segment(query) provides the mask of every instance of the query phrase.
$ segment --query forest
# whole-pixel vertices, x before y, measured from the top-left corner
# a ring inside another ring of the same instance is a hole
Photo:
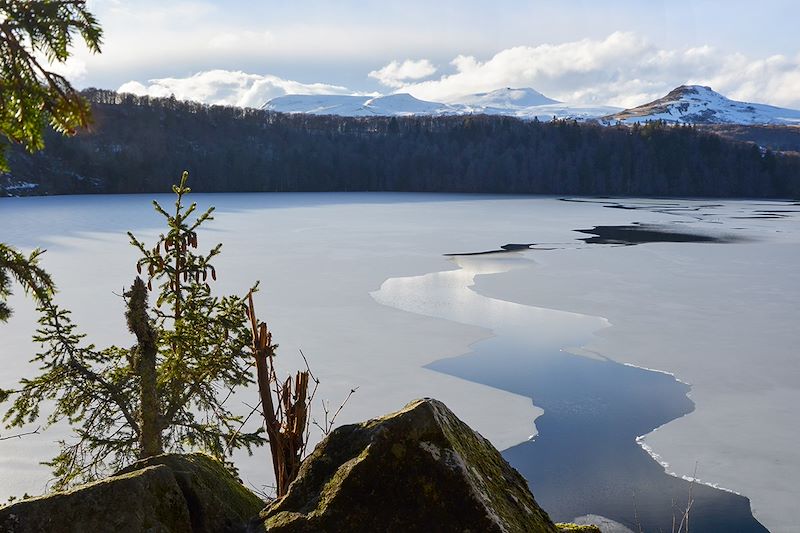
[[[570,120],[526,121],[501,116],[379,117],[359,118],[276,113],[257,109],[207,105],[168,98],[139,97],[107,90],[89,89],[81,93],[92,104],[93,125],[69,138],[46,131],[44,150],[32,155],[15,146],[9,153],[10,174],[0,175],[0,193],[16,194],[152,193],[169,191],[173,177],[187,168],[193,177],[193,189],[204,192],[295,191],[398,191],[581,195],[713,197],[800,197],[800,157],[797,153],[775,151],[691,126],[672,126],[657,122],[631,126],[582,123]]]

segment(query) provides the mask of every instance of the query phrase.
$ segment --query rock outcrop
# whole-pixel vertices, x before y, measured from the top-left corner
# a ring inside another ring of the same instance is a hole
[[[165,454],[140,461],[110,477],[66,492],[30,499],[0,508],[0,533],[142,533],[252,533],[269,531],[278,533],[399,532],[519,533],[600,532],[596,527],[553,523],[536,502],[525,479],[509,465],[488,441],[464,424],[442,402],[426,399],[414,401],[398,412],[362,423],[340,427],[331,433],[302,464],[298,478],[291,485],[287,495],[264,508],[264,502],[246,488],[217,460],[202,454],[177,455]]]
[[[430,399],[413,401],[398,412],[359,424],[339,427],[320,444],[303,464],[298,477],[290,487],[287,495],[265,509],[253,529],[259,531],[304,533],[309,532],[370,531],[395,532],[557,532],[557,528],[536,502],[524,478],[508,464],[489,442],[462,422],[443,403]]]
[[[176,455],[166,454],[138,462],[113,476],[69,491],[23,501],[0,509],[0,533],[54,533],[103,532],[132,533],[136,532],[167,533],[232,533],[245,531],[249,520],[263,508],[264,502],[244,487],[217,461],[203,454]]]

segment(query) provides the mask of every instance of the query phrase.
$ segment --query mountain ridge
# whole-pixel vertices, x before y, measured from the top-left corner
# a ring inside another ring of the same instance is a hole
[[[707,86],[695,85],[681,85],[672,90],[665,96],[639,106],[604,117],[604,121],[617,121],[630,124],[655,120],[662,120],[673,123],[702,124],[780,125],[800,124],[800,111],[763,104],[736,101],[728,98]]]
[[[491,115],[510,116],[526,120],[574,119],[581,121],[590,120],[621,111],[618,107],[563,103],[550,98],[531,88],[508,88],[468,95],[446,102],[423,101],[407,93],[395,93],[387,95],[284,95],[269,100],[260,109],[293,114],[332,115],[351,117],[378,116],[431,116],[454,115]]]
[[[451,100],[450,104],[457,104],[469,106],[486,107],[519,107],[517,108],[564,103],[550,98],[532,88],[516,88],[506,87],[487,92],[477,93],[464,96]]]
[[[694,85],[681,85],[670,91],[667,95],[636,107],[626,109],[610,106],[559,102],[531,88],[517,88],[507,87],[487,92],[469,94],[443,102],[421,100],[407,93],[397,93],[385,95],[287,95],[274,98],[263,104],[262,109],[276,112],[357,117],[370,116],[394,116],[491,115],[510,116],[525,120],[573,119],[580,121],[598,121],[605,124],[620,122],[629,124],[660,120],[672,123],[705,125],[724,124],[757,125],[800,125],[800,111],[763,104],[732,100],[706,86]]]

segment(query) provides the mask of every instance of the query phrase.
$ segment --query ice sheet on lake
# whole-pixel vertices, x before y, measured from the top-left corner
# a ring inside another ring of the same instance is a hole
[[[350,422],[396,409],[414,397],[428,395],[444,400],[459,415],[502,448],[529,437],[537,411],[529,400],[421,368],[426,362],[467,352],[470,344],[492,334],[488,330],[380,306],[369,295],[387,279],[438,272],[453,267],[442,253],[493,250],[506,243],[537,243],[557,250],[523,252],[536,263],[504,274],[477,276],[476,290],[494,298],[609,319],[611,324],[582,349],[618,361],[669,372],[691,384],[696,411],[659,429],[643,439],[679,475],[691,475],[697,461],[699,478],[750,496],[757,517],[775,532],[794,526],[800,467],[796,406],[800,404],[800,362],[797,355],[800,290],[800,228],[795,214],[779,219],[738,219],[760,210],[798,209],[781,203],[646,201],[647,209],[606,209],[607,201],[567,202],[544,198],[381,194],[245,194],[237,195],[194,195],[201,205],[218,205],[217,219],[201,237],[201,243],[225,242],[219,267],[221,291],[243,293],[254,279],[263,280],[257,306],[275,333],[283,371],[301,364],[296,354],[301,347],[322,379],[321,396],[337,404],[354,385],[360,387],[339,422]],[[120,292],[135,274],[133,253],[123,231],[155,227],[148,196],[0,199],[0,239],[24,247],[47,246],[46,266],[56,275],[62,298],[97,345],[133,342],[125,330]],[[710,231],[736,232],[760,239],[754,242],[729,244],[662,243],[623,247],[584,244],[572,229],[636,223],[680,223]],[[37,463],[53,456],[52,441],[67,434],[55,427],[41,437],[0,442],[0,501],[11,494],[42,492],[48,471]],[[29,340],[35,324],[30,303],[15,297],[16,318],[4,328],[0,354],[0,388],[32,372],[26,362],[36,348]],[[250,483],[259,488],[271,480],[264,451],[252,458],[240,455],[235,459]],[[237,400],[250,402],[256,393],[244,390]]]
[[[641,442],[678,476],[691,476],[697,463],[697,478],[749,496],[755,516],[773,531],[792,531],[796,526],[794,511],[799,494],[796,481],[800,476],[800,450],[795,444],[798,437],[796,405],[800,404],[800,361],[797,350],[800,333],[797,327],[800,310],[800,219],[787,218],[770,223],[755,219],[744,224],[737,216],[745,203],[735,202],[710,210],[693,225],[715,231],[735,231],[761,240],[734,244],[681,244],[660,243],[631,247],[598,246],[592,249],[564,249],[537,256],[537,265],[529,270],[477,278],[476,290],[488,296],[534,305],[607,317],[613,326],[600,332],[585,349],[624,363],[664,370],[691,384],[696,410],[642,438]],[[780,209],[770,204],[751,209]]]

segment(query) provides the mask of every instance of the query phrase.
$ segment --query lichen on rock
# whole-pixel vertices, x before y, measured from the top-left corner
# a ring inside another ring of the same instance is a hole
[[[0,508],[0,533],[77,533],[81,532],[150,533],[236,533],[245,531],[251,518],[263,508],[264,502],[243,486],[218,461],[204,454],[195,453],[187,455],[164,454],[141,461],[108,478],[63,492],[26,500]]]
[[[462,422],[441,402],[431,399],[413,401],[398,412],[359,424],[340,427],[321,442],[301,467],[300,473],[285,496],[263,511],[256,529],[280,532],[394,531],[401,532],[427,531],[556,533],[557,529],[546,513],[538,506],[524,478],[508,464],[489,442]]]
[[[66,533],[114,531],[121,533],[136,533],[149,530],[154,533],[191,533],[191,525],[187,507],[182,493],[170,469],[162,465],[156,465],[119,476],[109,478],[68,491],[25,500],[0,509],[0,533]]]

